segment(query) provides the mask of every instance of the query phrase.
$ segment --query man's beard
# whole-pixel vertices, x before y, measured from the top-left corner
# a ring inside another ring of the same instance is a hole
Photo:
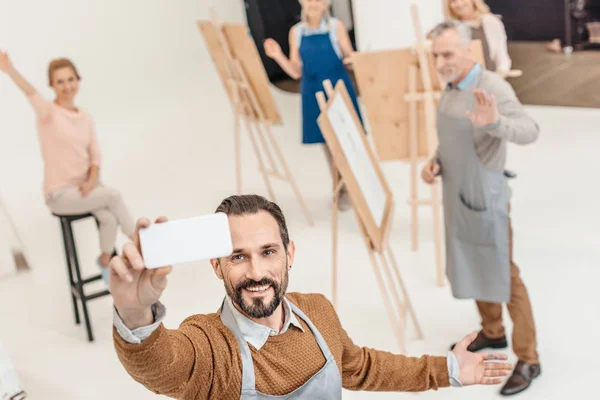
[[[450,69],[442,72],[446,72],[448,73],[444,74],[440,71],[438,71],[441,77],[444,81],[446,83],[452,83],[457,80],[460,76],[460,74],[457,69]]]
[[[247,315],[252,318],[265,318],[271,316],[281,303],[287,289],[288,281],[288,273],[287,267],[281,284],[271,279],[266,277],[258,281],[250,280],[246,279],[238,283],[233,290],[227,285],[225,285],[227,294],[231,298],[232,302],[236,305]],[[247,303],[243,297],[242,291],[249,288],[265,286],[268,285],[274,290],[274,295],[272,299],[269,303],[265,304],[262,298],[253,298],[251,303]]]

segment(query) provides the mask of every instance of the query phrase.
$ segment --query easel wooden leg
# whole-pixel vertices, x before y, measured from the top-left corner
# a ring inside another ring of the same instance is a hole
[[[402,324],[398,321],[396,313],[390,301],[390,297],[381,272],[375,256],[375,251],[372,249],[366,236],[364,236],[369,248],[369,254],[373,267],[382,295],[388,314],[388,315],[402,354],[407,354],[407,351],[405,341],[405,332],[402,328]]]
[[[424,103],[425,120],[424,120],[428,153],[431,157],[435,150],[437,141],[436,136],[437,131],[436,126],[436,110],[433,80],[430,74],[430,68],[432,59],[430,53],[428,56],[425,46],[425,36],[423,32],[417,6],[416,4],[411,4],[411,14],[415,32],[417,58],[423,86],[423,95],[422,99]],[[440,191],[438,183],[432,186],[432,196],[434,235],[438,286],[444,286],[444,267],[442,263],[442,234],[440,210]]]
[[[441,204],[440,187],[439,183],[434,183],[432,187],[432,198],[433,220],[434,232],[435,258],[437,270],[437,278],[438,286],[441,287],[445,286],[445,270],[442,255],[443,240],[442,229]]]
[[[410,123],[409,130],[409,142],[411,173],[411,194],[410,201],[411,207],[412,251],[418,251],[419,245],[419,225],[418,216],[419,206],[418,183],[418,117],[417,102],[413,100],[409,102],[409,119]],[[410,94],[416,94],[417,88],[417,70],[416,66],[410,66],[409,71],[408,90]]]
[[[391,248],[388,243],[386,251],[382,253],[382,257],[385,257],[384,254],[387,253],[398,284],[403,295],[403,302],[411,318],[417,332],[418,339],[422,339],[424,336],[421,327],[417,319],[416,314],[400,273],[399,268],[394,255]]]
[[[242,194],[241,159],[241,137],[240,132],[241,124],[240,120],[242,117],[237,112],[235,118],[234,145],[235,149],[236,169],[236,182],[237,194],[240,195]]]
[[[24,242],[18,232],[17,225],[14,220],[11,214],[10,214],[2,196],[0,196],[0,219],[3,213],[10,226],[11,232],[18,244],[18,248],[13,247],[11,250],[14,260],[15,265],[17,269],[22,268],[26,269],[30,269],[30,266],[28,262],[28,257],[26,257],[26,250]]]
[[[260,150],[256,141],[252,128],[253,124],[249,122],[247,118],[244,118],[245,124],[254,150],[259,164],[259,169],[263,177],[268,192],[269,198],[271,201],[275,202],[276,200],[270,181],[267,174]]]
[[[368,236],[366,228],[362,223],[359,216],[355,210],[355,216],[361,231],[361,233],[367,247],[373,268],[384,302],[389,318],[402,354],[407,354],[405,339],[405,332],[402,328],[402,324],[398,321],[396,313],[390,300],[390,296],[384,280],[375,255],[376,253]],[[353,203],[354,211],[356,208]]]
[[[253,124],[256,130],[257,134],[264,149],[268,160],[270,165],[267,171],[272,171],[276,176],[280,176],[278,170],[277,165],[274,160],[269,147],[265,138],[265,130],[264,123],[256,121]],[[276,143],[272,140],[270,140],[273,147],[277,147]]]
[[[339,182],[338,175],[337,172],[334,176],[333,187],[332,218],[332,278],[332,303],[335,309],[337,307],[337,260],[338,238],[338,211],[339,193],[338,184]]]
[[[395,282],[394,276],[393,276],[388,263],[384,254],[385,250],[379,253],[381,265],[386,277],[385,282],[389,282],[388,283],[389,294],[391,292],[392,299],[396,306],[397,320],[398,324],[398,328],[402,333],[403,339],[406,331],[406,317],[407,311],[406,306],[404,302],[400,297],[399,291],[397,285],[401,287],[401,281]],[[402,291],[403,296],[405,301],[407,295]]]
[[[273,135],[269,124],[263,126],[275,152],[283,169],[286,180],[290,183],[307,221],[310,226],[314,226],[314,223],[310,213],[301,193],[295,179],[291,173],[287,163],[282,153],[280,148],[275,139]]]

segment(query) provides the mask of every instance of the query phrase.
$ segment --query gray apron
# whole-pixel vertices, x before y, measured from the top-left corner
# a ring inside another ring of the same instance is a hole
[[[342,398],[342,383],[340,373],[336,362],[325,341],[318,330],[306,315],[290,302],[291,310],[295,314],[307,324],[315,338],[326,360],[325,365],[303,385],[291,392],[282,396],[275,396],[263,394],[256,390],[254,369],[252,355],[247,343],[241,332],[229,307],[228,302],[224,301],[221,310],[221,320],[234,334],[238,342],[241,353],[242,369],[242,377],[241,400],[280,399],[294,399],[337,400]]]
[[[438,111],[437,119],[444,206],[447,274],[455,298],[476,300],[497,303],[508,302],[510,297],[509,221],[508,210],[508,188],[503,171],[493,171],[486,168],[476,154],[473,138],[474,128],[471,121],[466,117],[460,118],[447,115]],[[473,111],[473,97],[470,96],[469,110]]]

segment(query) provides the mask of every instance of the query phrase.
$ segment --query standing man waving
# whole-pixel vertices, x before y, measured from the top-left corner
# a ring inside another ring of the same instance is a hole
[[[438,71],[448,86],[440,100],[437,118],[439,145],[436,156],[423,168],[423,180],[431,185],[438,174],[442,177],[445,223],[447,274],[455,297],[461,299],[475,299],[482,321],[482,330],[468,348],[472,352],[487,348],[504,348],[508,346],[502,321],[502,303],[506,303],[514,323],[513,348],[519,360],[512,375],[502,389],[501,394],[512,395],[527,389],[533,380],[541,374],[533,315],[528,293],[512,256],[512,233],[509,200],[510,196],[505,169],[507,142],[524,145],[534,142],[539,136],[539,127],[525,112],[510,85],[497,74],[485,70],[472,60],[469,47],[471,40],[470,28],[457,21],[447,21],[432,30],[432,52]]]

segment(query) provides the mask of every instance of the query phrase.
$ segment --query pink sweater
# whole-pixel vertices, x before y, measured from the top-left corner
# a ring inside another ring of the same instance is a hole
[[[89,170],[92,165],[100,166],[100,153],[91,116],[82,110],[75,111],[69,110],[43,98],[38,92],[28,97],[37,115],[37,127],[44,164],[44,193],[47,198],[58,189],[78,185],[88,179]]]

